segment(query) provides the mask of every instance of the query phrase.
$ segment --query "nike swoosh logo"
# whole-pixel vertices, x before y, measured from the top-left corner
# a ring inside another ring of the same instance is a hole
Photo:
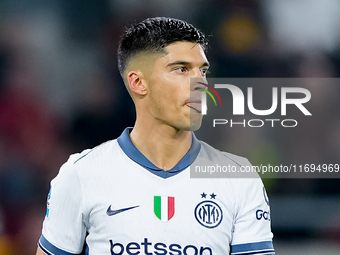
[[[138,206],[140,205],[136,206],[125,208],[120,209],[116,210],[111,210],[111,205],[110,205],[106,212],[108,216],[112,216],[125,211],[138,207],[140,207]]]

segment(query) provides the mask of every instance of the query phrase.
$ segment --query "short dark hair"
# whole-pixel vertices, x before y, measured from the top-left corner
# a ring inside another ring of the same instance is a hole
[[[128,28],[123,35],[119,43],[117,56],[118,58],[118,67],[122,76],[127,64],[131,57],[145,51],[157,53],[161,53],[164,52],[164,48],[170,44],[179,41],[186,41],[199,43],[206,51],[208,41],[204,34],[192,25],[184,21],[178,19],[161,17],[156,17],[154,18],[149,18]]]

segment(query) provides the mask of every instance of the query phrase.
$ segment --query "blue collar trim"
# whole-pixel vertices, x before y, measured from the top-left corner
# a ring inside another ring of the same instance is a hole
[[[175,175],[179,173],[185,169],[190,166],[190,164],[196,159],[201,147],[200,143],[192,132],[192,144],[190,150],[186,154],[171,170],[165,171],[161,169],[156,166],[143,155],[134,145],[130,139],[129,134],[132,130],[132,128],[126,128],[121,135],[117,139],[119,145],[124,152],[129,158],[137,163],[152,173],[158,176],[163,178],[167,178]]]

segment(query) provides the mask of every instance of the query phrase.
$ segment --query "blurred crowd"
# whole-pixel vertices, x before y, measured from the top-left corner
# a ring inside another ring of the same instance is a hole
[[[35,254],[36,244],[39,238],[46,209],[46,200],[50,181],[57,173],[70,154],[95,146],[107,140],[117,138],[126,126],[134,126],[134,108],[117,69],[116,52],[119,36],[125,26],[148,17],[167,16],[183,19],[193,24],[209,36],[210,44],[207,55],[211,65],[211,77],[339,77],[340,73],[340,2],[336,0],[302,0],[296,1],[262,0],[180,0],[167,1],[149,0],[144,1],[132,0],[53,0],[49,1],[37,0],[1,0],[0,5],[0,248],[0,255]],[[323,90],[319,85],[310,88],[314,97],[313,111],[332,113],[321,115],[320,126],[315,128],[317,135],[306,127],[299,133],[291,133],[299,143],[292,147],[284,142],[279,132],[267,134],[256,131],[241,141],[235,128],[222,146],[235,154],[239,147],[255,148],[257,143],[261,153],[244,155],[255,158],[281,155],[280,160],[309,157],[317,158],[320,162],[337,161],[340,153],[340,140],[339,89],[333,86]],[[295,192],[314,194],[340,194],[337,180],[321,180],[315,179],[301,180],[277,179],[269,185],[269,192],[280,194]],[[330,150],[321,154],[315,148],[322,145]]]

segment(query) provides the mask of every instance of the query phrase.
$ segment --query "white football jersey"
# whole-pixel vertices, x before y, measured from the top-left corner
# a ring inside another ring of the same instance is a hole
[[[71,156],[67,162],[62,166],[58,175],[51,183],[51,188],[48,198],[48,207],[39,244],[40,248],[47,254],[81,254],[85,243],[86,254],[99,255],[145,254],[150,255],[183,255],[274,254],[270,224],[269,204],[264,187],[260,178],[238,178],[210,179],[190,178],[190,161],[207,156],[211,161],[222,160],[221,164],[235,164],[239,165],[250,164],[244,158],[221,152],[198,140],[193,136],[191,149],[173,169],[165,171],[157,167],[138,151],[129,138],[130,129],[126,129],[118,139],[109,141],[94,148]]]

